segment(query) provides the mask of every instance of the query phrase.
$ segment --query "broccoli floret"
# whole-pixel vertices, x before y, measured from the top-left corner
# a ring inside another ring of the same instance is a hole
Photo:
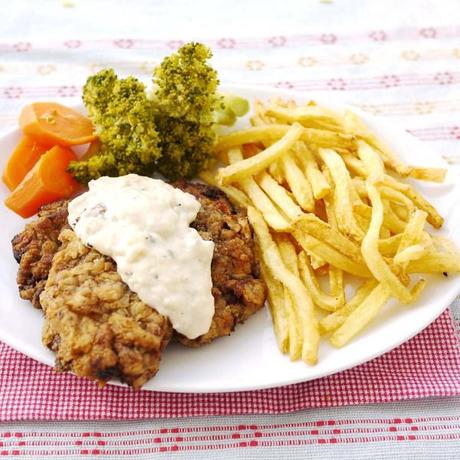
[[[100,142],[100,149],[98,153],[86,160],[71,163],[69,167],[70,172],[81,182],[85,183],[102,175],[117,176],[130,173],[149,174],[153,172],[155,163],[161,154],[158,135],[155,124],[154,110],[153,103],[147,97],[144,85],[134,77],[119,79],[112,69],[107,69],[89,77],[83,89],[83,100],[96,129]]]
[[[203,44],[197,43],[188,43],[180,48],[177,52],[165,58],[160,65],[154,71],[155,97],[158,109],[161,114],[191,122],[209,124],[213,122],[213,112],[216,105],[218,105],[221,99],[216,93],[219,82],[217,77],[217,73],[207,62],[212,56],[211,50]]]
[[[99,145],[90,151],[90,155],[70,164],[69,170],[79,181],[84,183],[104,175],[117,176],[132,173],[148,175],[157,170],[169,179],[194,176],[202,169],[209,166],[213,159],[213,146],[216,139],[215,126],[221,124],[230,126],[248,110],[248,101],[238,96],[222,96],[217,93],[218,82],[217,73],[208,63],[213,53],[205,46],[198,43],[189,43],[180,48],[178,52],[165,58],[159,67],[154,70],[154,90],[152,99],[147,97],[144,85],[133,77],[120,80],[112,69],[104,70],[88,78],[83,90],[83,100],[99,136]]]
[[[214,112],[217,107],[223,107],[222,97],[216,93],[218,85],[217,73],[207,62],[212,55],[211,51],[206,46],[196,43],[189,43],[180,48],[177,53],[165,58],[159,67],[154,70],[154,82],[155,88],[154,99],[156,106],[156,123],[160,138],[160,146],[162,155],[158,162],[158,171],[170,179],[175,179],[179,177],[191,177],[206,165],[212,157],[212,148],[216,138],[213,128],[214,120]]]

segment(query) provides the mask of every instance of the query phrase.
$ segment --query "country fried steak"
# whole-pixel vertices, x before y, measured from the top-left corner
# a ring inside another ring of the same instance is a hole
[[[162,351],[171,337],[172,329],[168,320],[139,299],[120,278],[113,260],[83,245],[67,223],[67,202],[61,201],[42,208],[36,221],[28,224],[24,230],[13,239],[13,253],[19,264],[17,280],[21,297],[32,301],[35,307],[43,308],[45,316],[44,343],[56,353],[56,366],[58,370],[70,370],[77,374],[103,383],[115,377],[138,389],[158,371]],[[215,312],[210,329],[207,333],[193,340],[177,334],[177,340],[187,346],[197,347],[232,332],[237,324],[245,320],[263,306],[267,290],[259,275],[259,270],[254,252],[252,231],[244,212],[234,208],[223,193],[217,188],[202,184],[181,181],[173,185],[195,196],[201,202],[201,209],[192,225],[204,239],[215,242],[211,271],[213,284],[212,292],[215,302]]]

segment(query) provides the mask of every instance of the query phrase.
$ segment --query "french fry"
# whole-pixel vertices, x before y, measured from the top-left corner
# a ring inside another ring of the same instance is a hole
[[[316,200],[320,200],[330,193],[331,188],[328,182],[324,177],[318,167],[315,159],[313,155],[304,143],[298,142],[294,147],[295,153],[303,168],[304,172],[308,179],[312,189],[313,195]]]
[[[349,152],[346,152],[341,154],[341,156],[347,167],[350,171],[352,173],[356,175],[357,176],[366,177],[367,173],[361,160]]]
[[[255,115],[250,118],[250,122],[252,126],[263,126],[265,125],[274,123],[275,119],[272,118],[267,116],[265,112],[266,110],[265,106],[261,100],[255,100],[254,104],[255,114]]]
[[[379,251],[383,256],[392,257],[395,255],[398,250],[401,240],[402,236],[401,232],[400,234],[394,235],[384,239],[380,239],[378,243],[379,245]]]
[[[284,303],[284,307],[288,313],[289,346],[289,354],[292,361],[302,358],[303,344],[303,340],[302,321],[296,307],[295,299],[287,287],[283,285]]]
[[[330,292],[332,297],[336,298],[340,305],[345,304],[345,291],[344,286],[343,271],[337,267],[333,266],[329,266],[329,274]],[[325,207],[326,215],[331,228],[337,231],[338,227],[334,204],[334,199],[332,194],[324,198],[323,202]],[[356,253],[355,255],[361,263],[363,261],[360,253]],[[342,243],[341,247],[347,246]],[[340,237],[335,239],[340,241]]]
[[[343,307],[332,313],[324,317],[320,322],[320,333],[324,335],[333,331],[340,327],[344,323],[346,319],[365,299],[377,285],[377,283],[373,278],[363,283],[356,291],[354,295]]]
[[[418,243],[421,241],[424,230],[425,223],[427,219],[427,213],[418,209],[413,212],[413,213],[404,231],[401,235],[401,239],[400,244],[398,250],[400,252],[408,247]]]
[[[256,177],[256,180],[259,185],[276,205],[280,208],[293,223],[303,216],[303,211],[294,201],[289,195],[285,188],[280,185],[266,172],[262,172],[259,176]]]
[[[363,164],[367,179],[373,182],[382,182],[384,177],[384,166],[383,162],[381,158],[375,150],[365,142],[361,140],[357,141],[358,147],[358,154]]]
[[[431,242],[435,248],[439,249],[448,253],[456,255],[460,258],[460,251],[458,247],[449,239],[443,236],[438,235],[432,237],[424,232],[422,235],[422,241],[424,236],[431,240]]]
[[[397,228],[401,231],[405,231],[404,230],[408,222],[403,221],[395,212],[389,200],[382,198],[382,202],[384,207],[384,223],[391,223],[392,228]]]
[[[343,306],[343,298],[337,297],[324,293],[321,289],[305,252],[301,252],[298,257],[298,263],[302,279],[316,305],[324,310],[332,312]]]
[[[291,223],[276,207],[252,177],[242,181],[241,187],[251,200],[253,204],[263,215],[269,226],[276,231],[289,231],[291,227]]]
[[[394,213],[389,213],[387,209],[384,209],[383,225],[389,229],[395,234],[403,232],[406,225],[403,221],[402,223],[399,218],[395,218]],[[372,213],[372,206],[365,205],[364,203],[354,203],[353,209],[356,213],[358,215],[367,220],[370,220]]]
[[[345,302],[344,276],[343,272],[340,268],[333,266],[329,266],[329,274],[330,294],[337,299],[342,306]]]
[[[304,215],[296,221],[293,228],[310,235],[326,243],[342,253],[351,257],[356,261],[363,263],[360,246],[337,231],[329,224],[320,219],[313,214],[309,213]]]
[[[220,137],[215,147],[215,151],[226,151],[233,147],[248,143],[265,142],[267,141],[272,142],[277,141],[287,134],[294,125],[272,124],[266,124],[264,125],[256,126],[243,130],[224,135]],[[344,149],[348,150],[353,148],[354,136],[320,129],[302,127],[301,140],[309,144],[337,149]]]
[[[278,210],[269,198],[263,191],[252,177],[250,177],[241,181],[241,187],[249,197],[255,207],[261,211],[270,227],[278,231],[287,231],[291,225],[287,218]],[[241,150],[238,148],[232,148],[227,153],[230,165],[240,162],[243,158]]]
[[[282,258],[286,266],[295,276],[299,277],[299,272],[297,260],[297,255],[296,250],[294,246],[290,240],[287,234],[279,233],[273,236],[274,240],[277,245]]]
[[[385,165],[390,169],[396,172],[403,177],[407,177],[411,172],[412,168],[406,165],[396,157],[396,155],[379,139],[374,135],[364,122],[362,122],[358,116],[353,112],[348,109],[345,113],[344,118],[345,132],[352,133],[364,140],[373,147],[378,150]]]
[[[338,227],[342,232],[360,242],[363,236],[363,232],[356,222],[354,217],[352,203],[350,193],[350,185],[351,179],[347,169],[341,158],[337,153],[330,149],[319,149],[319,153],[324,162],[329,170],[335,185],[334,193],[335,211]]]
[[[427,217],[427,213],[416,208],[412,213],[404,231],[401,234],[401,238],[397,254],[394,259],[395,263],[405,269],[411,260],[416,260],[423,256],[426,251],[426,248],[424,244],[420,244],[424,233],[424,228]]]
[[[366,199],[368,198],[365,180],[360,177],[353,177],[352,182],[356,191],[360,197],[362,199]]]
[[[264,118],[260,115],[255,115],[251,117],[250,118],[250,123],[252,127],[256,127],[265,126],[270,123],[268,120],[264,120]]]
[[[336,347],[339,348],[346,344],[374,318],[387,301],[390,295],[389,290],[381,284],[378,284],[372,291],[356,309],[354,309],[339,328],[334,332],[330,338],[330,342]]]
[[[411,200],[403,193],[399,191],[389,187],[385,186],[379,186],[379,190],[381,194],[382,198],[389,200],[393,203],[398,203],[405,206],[410,213],[414,210],[415,206],[412,200]]]
[[[241,162],[244,159],[242,150],[238,147],[236,148],[232,148],[228,150],[227,154],[228,162],[230,165]]]
[[[446,168],[429,168],[414,167],[413,166],[409,176],[415,179],[440,183],[444,182],[447,172]]]
[[[419,259],[427,252],[427,248],[420,244],[416,244],[406,248],[394,256],[394,264],[405,267],[411,261]]]
[[[288,352],[289,348],[289,321],[288,317],[289,313],[285,307],[284,289],[281,283],[274,278],[264,263],[260,264],[262,278],[263,278],[267,286],[268,294],[268,302],[274,327],[275,334],[279,348],[284,353]],[[292,323],[296,324],[295,319]]]
[[[383,239],[389,238],[391,237],[391,233],[389,229],[383,225],[382,224],[380,231],[380,238]],[[368,227],[367,228],[368,230]]]
[[[284,155],[281,159],[286,180],[297,202],[303,210],[313,212],[315,208],[315,202],[313,196],[311,185],[296,163],[292,155]]]
[[[330,341],[335,347],[339,348],[343,346],[347,343],[370,323],[378,314],[390,296],[389,292],[382,284],[378,284],[358,307],[347,317],[343,323],[330,337]],[[411,291],[411,295],[414,302],[417,299],[426,284],[424,279],[419,279]]]
[[[459,255],[430,250],[428,250],[419,260],[410,261],[406,269],[407,273],[460,273],[460,260],[458,256]]]
[[[298,230],[294,230],[292,234],[298,243],[307,253],[311,253],[330,264],[335,266],[348,273],[362,277],[370,277],[371,274],[366,265],[353,260],[348,256],[346,256],[322,241],[310,235],[308,235]]]
[[[262,171],[281,156],[285,152],[292,148],[293,144],[298,140],[304,128],[297,124],[293,124],[286,133],[283,138],[276,142],[256,156],[251,157],[230,165],[224,168],[219,169],[218,174],[218,180],[222,185],[226,185],[244,178],[257,174]]]
[[[284,288],[284,293],[285,307],[288,312],[290,337],[289,350],[290,357],[293,361],[298,359],[302,356],[303,334],[300,328],[301,322],[301,316],[295,303],[295,299],[286,286]],[[296,264],[297,258],[295,249],[289,241],[288,236],[281,234],[277,234],[275,240],[282,259],[289,271],[298,277],[298,272]]]
[[[268,168],[268,171],[271,176],[281,185],[285,182],[285,178],[282,166],[280,161],[275,161],[277,162],[273,162]]]
[[[408,208],[401,204],[396,202],[392,202],[392,201],[388,199],[385,201],[388,201],[390,207],[399,220],[406,222],[408,221],[410,215],[410,211]]]
[[[386,263],[379,251],[378,244],[380,229],[383,222],[383,204],[379,193],[375,185],[370,182],[367,182],[368,195],[372,204],[372,211],[371,222],[368,231],[363,239],[361,248],[363,257],[369,269],[373,275],[383,286],[390,293],[403,303],[410,303],[412,297],[410,292],[401,282]]]
[[[327,272],[328,270],[328,266],[327,262],[311,253],[305,252],[309,255],[312,268],[316,271],[321,270],[319,269],[325,268]]]
[[[278,121],[291,124],[297,122],[306,127],[325,129],[335,131],[340,131],[341,129],[340,123],[333,112],[318,106],[305,106],[292,109],[286,108],[273,104],[267,109],[266,114],[278,120]]]
[[[403,193],[413,202],[415,206],[424,211],[428,213],[427,221],[435,228],[441,228],[443,224],[444,220],[439,214],[437,210],[419,193],[412,189],[408,184],[404,184],[396,180],[392,177],[386,174],[384,184],[391,188],[393,188]]]
[[[352,180],[349,181],[350,198],[353,205],[356,203],[363,203],[363,201],[357,191]]]
[[[267,226],[261,214],[254,207],[248,207],[248,218],[252,226],[257,237],[257,241],[260,246],[263,260],[275,278],[279,280],[284,286],[288,288],[298,310],[303,334],[302,356],[302,360],[309,364],[315,364],[317,360],[319,341],[318,321],[315,315],[314,306],[307,290],[299,278],[294,275],[284,264],[277,247],[270,234]]]
[[[335,205],[334,198],[333,194],[330,194],[323,198],[322,202],[324,206],[325,215],[325,219],[332,229],[333,228],[334,230],[338,230],[338,225],[336,216],[335,211]]]

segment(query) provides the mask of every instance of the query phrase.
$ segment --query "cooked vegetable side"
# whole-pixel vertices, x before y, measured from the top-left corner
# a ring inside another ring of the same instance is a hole
[[[15,189],[40,158],[49,148],[41,144],[33,138],[28,136],[24,136],[17,145],[9,158],[2,177],[4,182],[11,191]]]
[[[153,172],[156,160],[160,157],[159,140],[154,119],[154,113],[152,101],[148,100],[144,84],[132,76],[120,80],[112,69],[107,69],[89,77],[83,89],[83,101],[99,137],[99,149],[95,154],[84,160],[72,162],[68,170],[81,183],[104,176],[118,176],[133,173],[148,175]]]
[[[24,133],[32,137],[37,141],[45,145],[51,146],[56,145],[68,146],[85,144],[96,139],[96,135],[93,129],[93,125],[89,119],[78,111],[54,102],[37,102],[25,107],[20,114],[19,121],[20,126]]]
[[[70,149],[59,146],[55,146],[42,155],[31,171],[26,175],[22,181],[5,201],[6,206],[21,216],[27,218],[37,213],[41,206],[63,198],[70,198],[82,186],[66,171],[70,162],[76,159],[76,155]]]
[[[217,92],[219,83],[216,71],[207,63],[213,53],[205,46],[198,43],[189,43],[180,48],[178,52],[166,57],[154,71],[152,95],[148,96],[146,86],[134,77],[119,79],[112,69],[104,70],[88,78],[83,90],[83,100],[96,129],[100,143],[99,149],[91,156],[71,164],[69,170],[80,182],[84,183],[104,175],[115,176],[133,173],[149,175],[157,171],[172,180],[182,177],[191,178],[214,161],[213,148],[216,141],[215,127],[219,124],[230,125],[248,111],[248,102],[241,97],[230,95],[222,96]]]

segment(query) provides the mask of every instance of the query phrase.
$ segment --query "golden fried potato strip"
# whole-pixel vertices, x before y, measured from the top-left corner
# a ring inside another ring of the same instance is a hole
[[[256,235],[261,252],[263,261],[271,272],[275,279],[279,280],[290,292],[299,316],[303,334],[302,355],[302,360],[309,364],[315,364],[317,361],[319,341],[319,337],[318,322],[316,317],[312,300],[307,290],[299,278],[292,273],[286,266],[282,259],[279,251],[269,232],[269,230],[261,214],[253,207],[248,207],[248,218]]]

